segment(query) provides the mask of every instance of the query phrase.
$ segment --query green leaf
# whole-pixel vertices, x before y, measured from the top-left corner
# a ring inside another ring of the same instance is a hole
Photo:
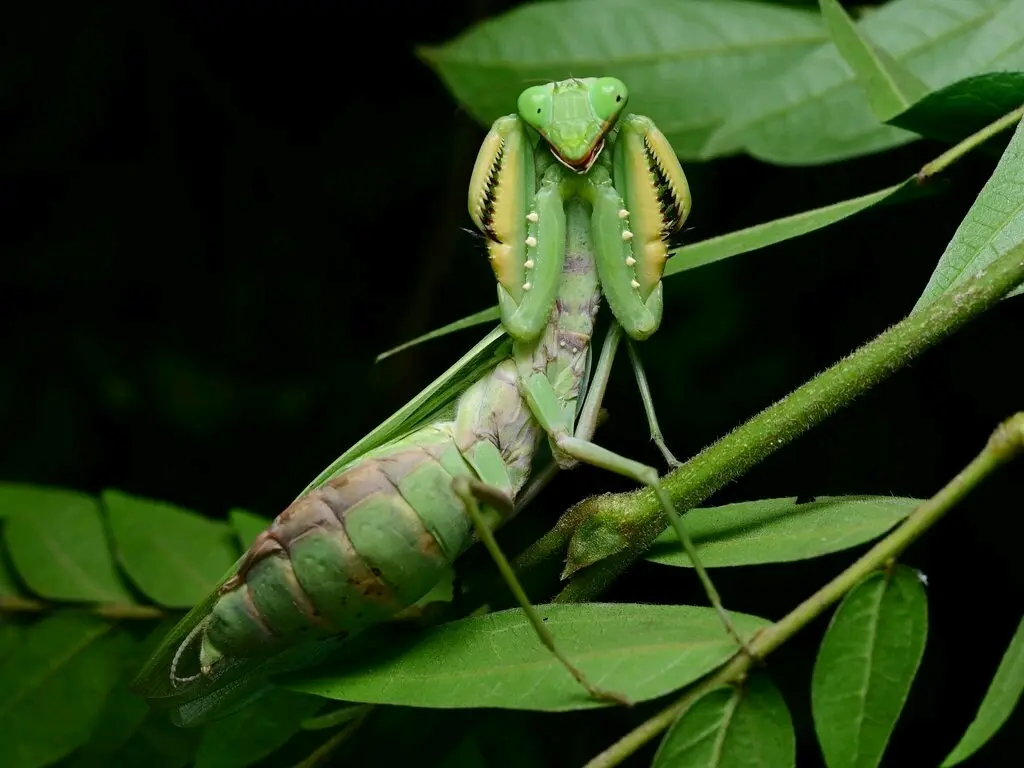
[[[110,489],[101,495],[124,569],[139,589],[159,604],[172,608],[186,608],[201,601],[218,583],[237,558],[238,548],[232,531],[226,524],[206,519],[194,513],[165,503],[138,498]]]
[[[734,256],[761,249],[812,232],[843,220],[877,204],[901,201],[921,193],[915,179],[865,195],[767,222],[688,245],[673,249],[664,273],[665,277],[713,263]],[[494,306],[426,334],[386,353],[391,354],[473,324],[481,317],[490,319],[498,317],[498,307]]]
[[[781,694],[766,676],[755,675],[742,686],[727,686],[710,691],[688,708],[665,735],[652,764],[652,768],[750,768],[795,766],[796,758],[795,734],[790,713]]]
[[[196,759],[196,768],[244,768],[263,759],[285,744],[299,730],[302,721],[324,705],[323,699],[285,690],[272,690],[238,712],[216,721],[205,728]]]
[[[975,718],[958,744],[941,765],[945,768],[958,764],[972,755],[986,743],[1002,726],[1010,716],[1024,692],[1024,619],[1023,617],[1003,657]]]
[[[0,663],[22,640],[22,633],[24,628],[18,624],[12,622],[10,618],[0,615]]]
[[[30,590],[48,600],[133,603],[134,599],[117,570],[104,527],[98,503],[91,496],[60,490],[48,490],[39,500],[46,500],[31,510],[24,509],[8,519],[4,527],[4,537],[14,566]]]
[[[993,72],[964,79],[932,93],[889,121],[892,124],[930,138],[956,143],[984,128],[1024,103],[1024,72]]]
[[[828,43],[817,48],[778,78],[754,80],[725,124],[710,137],[701,155],[704,159],[745,151],[764,160],[780,164],[805,165],[832,162],[898,146],[916,139],[914,134],[879,122],[861,91],[854,74],[834,44]],[[991,59],[974,43],[980,28],[1001,9],[1007,0],[894,0],[869,14],[857,25],[858,31],[906,69],[934,89],[987,70]]]
[[[108,693],[117,681],[120,670],[120,659],[130,638],[124,634],[111,631],[111,624],[89,616],[69,613],[56,615],[42,620],[23,633],[23,642],[0,662],[0,678],[3,682],[3,695],[0,699],[0,740],[4,753],[3,768],[33,768],[51,763],[67,755],[86,740]]]
[[[605,706],[589,697],[540,642],[521,610],[514,609],[453,622],[388,643],[377,643],[355,658],[331,667],[293,678],[286,686],[295,690],[344,701],[440,708],[490,707],[544,711],[565,711]],[[661,696],[687,685],[728,660],[738,649],[712,608],[621,604],[566,604],[537,607],[562,651],[601,687],[622,693],[637,703]],[[740,634],[747,636],[768,624],[760,618],[733,613],[733,619]]]
[[[905,518],[920,504],[920,500],[885,496],[842,496],[838,497],[819,497],[812,502],[800,503],[794,498],[770,499],[736,503],[713,508],[693,509],[684,518],[690,536],[699,549],[701,561],[706,568],[796,561],[816,557],[861,545],[885,533]],[[693,567],[670,527],[657,538],[647,557],[649,561],[680,567]]]
[[[0,483],[0,520],[23,516],[48,515],[52,509],[74,504],[83,497],[77,492],[33,485],[14,483]]]
[[[919,310],[1024,241],[1024,122],[1018,122],[1015,132],[994,171],[958,228],[938,263],[914,309]]]
[[[520,92],[530,84],[577,75],[614,74],[628,85],[630,109],[653,118],[682,157],[697,158],[709,134],[744,101],[751,82],[780,74],[826,39],[819,17],[809,11],[734,0],[646,0],[592,0],[588,1],[529,3],[477,25],[441,47],[420,49],[419,55],[436,71],[455,98],[477,120],[487,126],[498,117],[513,112]]]
[[[895,196],[906,189],[913,182],[909,181],[865,195],[767,222],[688,245],[673,250],[664,272],[665,277],[687,270],[696,268],[737,255],[761,249],[826,227]]]
[[[843,58],[854,72],[874,114],[880,121],[886,121],[903,111],[928,93],[928,87],[885,52],[873,45],[869,39],[861,33],[837,0],[819,0],[819,5],[833,41]]]
[[[120,679],[107,698],[92,728],[88,739],[69,761],[67,768],[104,768],[123,764],[118,761],[118,753],[140,728],[151,710],[147,700],[130,692],[127,687],[140,665],[173,625],[173,621],[165,620],[158,623],[145,640],[134,645],[130,652],[122,655],[120,662]]]
[[[812,677],[812,711],[818,739],[829,768],[872,768],[880,763],[886,745],[905,702],[924,651],[927,634],[927,598],[918,573],[904,566],[897,566],[891,576],[881,573],[869,576],[847,595],[834,615],[818,653]]]
[[[500,318],[499,308],[495,305],[429,332],[386,351],[378,355],[375,362],[380,362],[387,358],[413,347],[428,341],[478,325],[495,321]]]
[[[109,757],[109,762],[103,763],[103,768],[184,768],[192,763],[203,730],[192,728],[180,728],[173,725],[165,712],[150,711],[140,726],[122,746]]]
[[[240,509],[231,509],[228,514],[229,520],[237,535],[240,546],[243,550],[247,550],[257,536],[271,524],[271,519]]]
[[[19,585],[17,578],[10,560],[9,554],[3,546],[0,546],[0,597],[14,597],[22,595],[22,591]],[[2,530],[2,525],[0,525],[0,530]]]

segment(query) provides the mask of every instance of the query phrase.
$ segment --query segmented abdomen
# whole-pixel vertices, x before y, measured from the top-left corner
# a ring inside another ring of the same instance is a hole
[[[372,458],[366,458],[289,505],[251,545],[234,577],[223,586],[206,631],[206,640],[222,654],[245,657],[304,636],[352,633],[392,617],[427,593],[472,541],[472,525],[452,487],[453,476],[475,474],[460,454],[450,431],[439,429],[419,435],[416,441],[400,443]]]

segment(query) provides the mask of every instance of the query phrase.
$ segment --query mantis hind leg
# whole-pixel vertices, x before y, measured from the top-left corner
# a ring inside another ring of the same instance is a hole
[[[739,635],[701,561],[678,512],[661,483],[656,469],[642,463],[624,457],[587,440],[572,435],[563,420],[562,410],[550,381],[542,374],[536,373],[524,382],[524,394],[531,410],[547,433],[556,448],[572,460],[598,467],[630,478],[651,488],[658,499],[670,523],[692,563],[708,597],[728,633],[749,656],[756,658],[746,641]]]
[[[535,607],[530,602],[511,566],[498,545],[490,528],[485,521],[479,506],[480,502],[493,506],[511,507],[512,502],[504,492],[495,487],[463,476],[453,480],[453,489],[462,500],[480,538],[497,565],[500,572],[542,643],[594,699],[631,707],[631,701],[623,695],[602,689],[592,683],[582,671],[571,662],[559,648]]]

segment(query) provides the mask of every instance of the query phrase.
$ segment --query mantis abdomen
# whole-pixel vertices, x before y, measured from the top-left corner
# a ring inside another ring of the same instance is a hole
[[[473,527],[462,500],[453,492],[453,480],[460,476],[480,480],[503,490],[511,501],[524,483],[541,433],[516,389],[514,364],[508,360],[467,390],[459,401],[453,421],[431,424],[390,445],[369,454],[288,506],[252,544],[234,577],[224,583],[203,634],[199,662],[206,668],[222,657],[251,657],[304,637],[351,634],[391,618],[429,592],[473,541]],[[499,522],[503,511],[489,509],[494,525]]]

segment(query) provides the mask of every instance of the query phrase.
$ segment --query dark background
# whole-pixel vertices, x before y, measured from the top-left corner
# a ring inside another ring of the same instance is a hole
[[[484,129],[465,116],[413,50],[418,43],[439,43],[515,3],[479,0],[401,5],[328,3],[137,3],[113,0],[89,3],[17,3],[0,10],[0,307],[0,428],[0,480],[59,485],[94,492],[110,486],[222,516],[231,505],[273,516],[323,467],[449,365],[486,331],[476,328],[373,365],[377,352],[494,303],[493,277],[465,210],[465,186]],[[666,283],[666,318],[659,333],[642,347],[664,432],[676,455],[687,457],[901,318],[911,308],[948,240],[994,166],[995,156],[976,153],[950,171],[951,187],[939,196],[877,209],[798,240],[674,277]],[[778,496],[865,493],[928,497],[977,453],[996,423],[1022,407],[1019,365],[1024,300],[1008,301],[719,494],[714,503]],[[904,561],[928,575],[931,632],[923,664],[886,759],[890,765],[934,765],[952,748],[973,715],[1020,617],[1024,582],[1019,565],[1020,462],[982,488],[908,553]],[[896,151],[821,168],[777,168],[743,157],[687,166],[695,203],[685,242],[858,195],[901,180],[944,148],[923,140]],[[810,563],[714,573],[729,607],[776,619],[851,560],[846,553]],[[553,765],[578,763],[626,729],[623,717],[605,713],[527,719]],[[818,621],[768,663],[797,720],[803,766],[818,761],[807,704],[810,664],[825,621]],[[612,417],[599,439],[622,453],[656,462],[631,374],[622,360],[606,401]],[[608,596],[617,599],[701,603],[693,575],[640,564]],[[598,471],[582,469],[557,481],[531,512],[542,530],[576,499],[630,484]],[[971,765],[997,764],[1021,749],[1021,712]]]

